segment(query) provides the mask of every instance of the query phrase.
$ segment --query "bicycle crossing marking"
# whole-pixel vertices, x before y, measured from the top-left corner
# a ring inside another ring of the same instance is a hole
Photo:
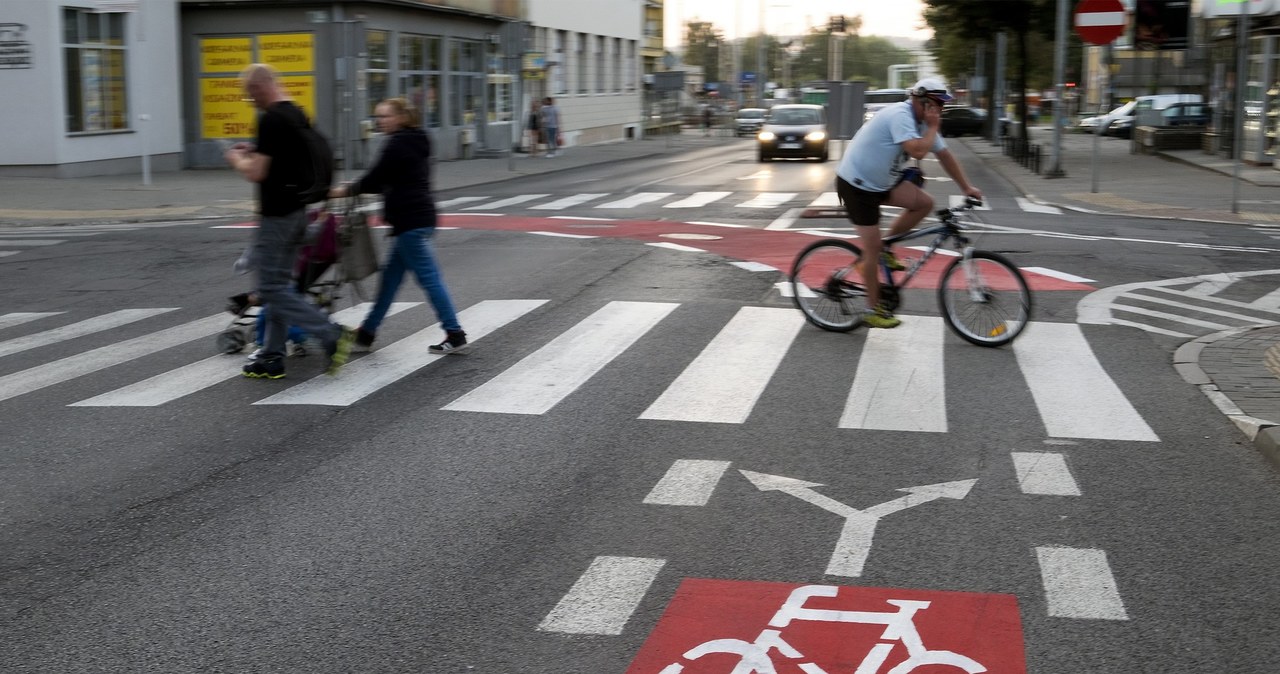
[[[539,199],[551,196],[550,194],[525,194],[503,199],[488,203],[467,207],[461,210],[467,211],[482,210],[490,210],[512,206]]]
[[[590,379],[611,361],[631,346],[679,305],[671,303],[613,301],[489,381],[445,406],[444,410],[535,415],[544,414]]]
[[[623,209],[632,208],[649,203],[657,201],[672,196],[674,193],[664,192],[642,192],[630,196],[626,198],[594,206],[598,209]]]
[[[529,207],[533,210],[561,210],[588,202],[597,199],[608,196],[608,193],[581,193],[561,198],[551,202]]]
[[[98,316],[65,326],[22,337],[0,342],[0,357],[47,345],[70,340],[122,326],[154,316],[176,310],[176,308],[145,308],[143,309],[125,309]]]
[[[1105,620],[1128,620],[1129,618],[1104,550],[1043,546],[1035,549],[1048,605],[1048,614],[1053,617]]]
[[[667,561],[660,559],[633,557],[599,556],[595,558],[586,570],[537,627],[538,631],[576,634],[607,635],[619,635]]]
[[[1223,329],[1280,322],[1280,308],[1272,304],[1280,299],[1280,290],[1271,290],[1249,303],[1216,296],[1239,282],[1280,274],[1280,270],[1257,271],[1206,275],[1120,285],[1098,290],[1084,297],[1077,306],[1077,321],[1082,324],[1117,325],[1136,328],[1151,333],[1186,339]],[[1198,329],[1185,332],[1143,322],[1142,316]],[[1181,313],[1159,312],[1133,304],[1147,302],[1174,307]],[[1152,294],[1166,295],[1187,301],[1170,303],[1166,298],[1152,298]],[[1228,321],[1202,320],[1196,315],[1222,318]],[[1238,312],[1216,310],[1213,306],[1242,310]]]
[[[805,321],[802,315],[791,309],[743,307],[669,387],[640,415],[641,419],[741,424],[747,419]]]
[[[680,459],[675,461],[662,478],[641,502],[651,505],[701,506],[706,505],[719,482],[732,463],[725,461]]]
[[[853,384],[839,423],[839,428],[932,432],[948,431],[946,409],[944,348],[945,326],[941,318],[908,316],[898,328],[891,332],[873,330],[868,332]]]
[[[1198,312],[1205,314],[1227,318],[1245,323],[1251,323],[1257,325],[1266,325],[1275,324],[1274,320],[1256,317],[1243,314],[1205,307],[1196,307]],[[1189,306],[1195,306],[1155,296],[1132,294],[1131,298],[1137,301],[1182,308]],[[1125,310],[1132,310],[1134,307],[1126,307]],[[1230,301],[1223,300],[1222,304],[1226,304]],[[1221,329],[1234,326],[1223,326]],[[1244,305],[1247,309],[1249,305]]]
[[[1012,343],[1016,359],[1030,390],[1049,437],[1149,441],[1159,441],[1158,437],[1103,369],[1078,326],[1064,323],[1035,323]]]
[[[63,312],[16,312],[0,315],[0,329],[12,327],[20,325],[43,318],[62,314]]]
[[[458,205],[491,199],[489,196],[468,196],[466,197],[458,197],[442,201],[436,204],[437,209],[451,208]]]
[[[148,407],[161,405],[195,393],[225,381],[239,377],[245,361],[236,355],[219,354],[194,363],[162,373],[139,382],[70,404],[76,407]],[[341,323],[355,322],[362,319],[373,303],[365,303],[333,313],[332,320]],[[387,315],[392,316],[422,303],[392,303]]]
[[[766,192],[757,194],[754,198],[736,205],[739,208],[755,208],[759,209],[779,207],[798,196],[798,193],[781,193]]]
[[[1026,494],[1066,496],[1080,496],[1081,492],[1062,454],[1049,452],[1012,452],[1012,457],[1020,490]]]
[[[708,192],[698,192],[678,201],[664,205],[664,208],[699,208],[729,196],[734,193],[725,191],[710,191]]]
[[[409,375],[444,358],[454,356],[433,354],[426,348],[440,339],[441,329],[437,323],[414,334],[370,353],[347,364],[338,376],[321,375],[253,404],[258,405],[303,405],[348,406]],[[486,300],[459,313],[459,320],[467,328],[469,341],[476,341],[545,304],[547,300]]]
[[[215,334],[225,327],[227,320],[225,313],[211,316],[114,344],[101,347],[15,373],[0,377],[0,402],[102,370],[150,354]]]

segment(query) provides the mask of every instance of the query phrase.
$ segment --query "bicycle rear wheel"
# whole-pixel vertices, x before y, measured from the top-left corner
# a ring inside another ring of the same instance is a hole
[[[837,239],[829,239],[816,242],[807,247],[797,256],[791,271],[791,282],[793,301],[809,322],[818,327],[829,331],[846,332],[859,326],[866,311],[865,291],[858,268],[862,255],[860,249],[849,242]]]
[[[1030,319],[1032,303],[1030,291],[1024,278],[1016,266],[1000,255],[992,252],[975,250],[969,259],[957,257],[943,273],[938,291],[940,308],[947,325],[959,336],[975,345],[993,347],[1009,343],[1023,331]]]

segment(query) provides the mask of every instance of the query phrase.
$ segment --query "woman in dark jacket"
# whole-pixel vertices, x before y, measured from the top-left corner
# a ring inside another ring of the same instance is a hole
[[[375,107],[378,130],[387,135],[383,149],[375,165],[359,180],[331,190],[330,196],[337,198],[363,193],[380,192],[384,197],[384,219],[391,225],[394,241],[381,275],[379,293],[375,304],[356,333],[356,343],[366,347],[371,346],[406,273],[412,271],[429,299],[446,334],[445,341],[428,347],[432,353],[461,353],[467,349],[466,335],[458,321],[454,306],[441,276],[431,242],[438,221],[429,178],[430,140],[419,124],[417,111],[403,98],[386,99]]]

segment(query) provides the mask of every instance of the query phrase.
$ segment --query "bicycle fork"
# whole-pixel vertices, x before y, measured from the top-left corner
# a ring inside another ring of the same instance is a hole
[[[973,246],[965,246],[962,251],[961,263],[971,301],[975,303],[986,303],[988,299],[978,266],[974,260],[973,255],[974,250]]]

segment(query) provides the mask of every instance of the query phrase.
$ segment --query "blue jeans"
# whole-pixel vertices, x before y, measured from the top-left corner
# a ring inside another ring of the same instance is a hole
[[[545,140],[548,152],[556,152],[558,149],[558,137],[559,131],[558,127],[547,127],[545,130]]]
[[[407,231],[396,236],[381,274],[379,292],[376,302],[361,326],[367,332],[376,333],[396,296],[405,274],[412,270],[433,307],[441,326],[448,332],[460,332],[462,328],[458,321],[455,308],[442,279],[431,242],[435,227],[425,227]]]
[[[260,221],[254,256],[258,279],[258,293],[261,301],[268,307],[263,350],[263,358],[284,356],[288,327],[293,326],[320,339],[328,350],[334,345],[341,334],[341,327],[331,322],[324,312],[304,298],[297,290],[293,272],[306,226],[306,214],[303,208],[286,216],[263,216]]]

